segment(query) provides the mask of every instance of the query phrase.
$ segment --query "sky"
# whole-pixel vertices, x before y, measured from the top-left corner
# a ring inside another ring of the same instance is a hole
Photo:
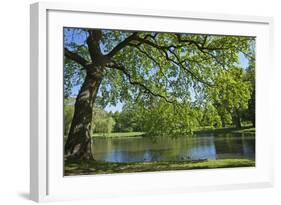
[[[80,45],[84,43],[87,36],[82,32],[74,34],[73,33],[73,32],[66,29],[64,29],[64,41],[65,45],[71,43],[71,42],[75,42],[76,44],[80,44]],[[108,112],[114,112],[118,111],[118,112],[122,111],[122,108],[124,104],[120,102],[116,102],[118,103],[114,106],[115,105],[107,105],[104,109]],[[239,66],[240,66],[245,69],[248,67],[249,63],[247,59],[244,55],[245,54],[240,53],[239,56]],[[72,96],[76,96],[78,93],[80,88],[79,84],[78,86],[74,86],[72,89]],[[194,93],[192,94],[193,91],[191,90],[191,97],[194,96]]]
[[[241,53],[240,52],[239,57],[240,66],[245,69],[249,66],[249,62],[248,59],[244,56],[245,55]]]

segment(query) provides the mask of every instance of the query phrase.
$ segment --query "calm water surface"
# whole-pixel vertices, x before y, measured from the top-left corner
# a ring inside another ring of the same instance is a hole
[[[181,161],[188,160],[211,159],[241,158],[248,159],[255,159],[255,139],[254,135],[229,134],[211,135],[209,134],[208,136],[204,135],[191,137],[180,137],[176,138],[166,137],[148,137],[114,138],[94,138],[93,143],[93,151],[95,159],[110,162],[133,162],[156,161]]]

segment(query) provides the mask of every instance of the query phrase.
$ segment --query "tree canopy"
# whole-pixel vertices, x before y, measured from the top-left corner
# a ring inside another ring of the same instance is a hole
[[[139,96],[141,92],[156,97],[160,97],[168,101],[172,101],[176,99],[189,99],[191,86],[198,90],[204,86],[212,86],[214,83],[214,77],[222,70],[227,70],[235,64],[239,63],[239,53],[251,53],[251,44],[255,38],[250,37],[189,34],[160,33],[150,32],[133,32],[102,30],[102,36],[100,44],[101,52],[107,56],[113,56],[112,62],[106,65],[104,77],[100,90],[103,97],[104,103],[116,103],[117,100],[132,99],[139,97],[145,98],[145,95]],[[86,30],[80,29],[66,29],[65,34],[65,46],[70,52],[74,52],[90,63],[90,58],[86,41],[88,35]],[[65,81],[64,85],[66,94],[70,94],[70,89],[81,82],[85,76],[81,70],[81,65],[75,61],[66,59],[65,64]],[[124,48],[117,49],[129,40],[127,39],[132,39]]]
[[[104,107],[109,104],[114,105],[118,102],[124,102],[124,103],[141,101],[145,105],[151,105],[151,101],[159,101],[161,106],[157,107],[159,113],[162,107],[167,115],[169,109],[177,110],[178,105],[167,105],[166,103],[173,104],[186,104],[185,109],[180,112],[187,112],[189,106],[188,103],[195,100],[200,100],[200,96],[205,95],[212,104],[223,117],[227,121],[231,121],[231,110],[237,108],[246,109],[251,89],[247,83],[243,82],[242,76],[244,72],[242,68],[238,67],[239,63],[239,54],[243,54],[247,57],[253,54],[254,37],[250,37],[197,34],[162,33],[152,32],[129,32],[123,31],[101,30],[100,50],[106,56],[112,56],[113,60],[107,64],[104,73],[104,77],[100,86],[97,102]],[[89,35],[87,29],[66,28],[64,34],[66,52],[64,83],[64,90],[65,96],[73,95],[74,88],[78,89],[85,77],[85,72],[79,63],[70,57],[67,57],[67,52],[75,53],[82,57],[85,61],[90,62],[91,58],[88,45],[86,41]],[[153,104],[151,112],[146,114],[153,114]],[[189,117],[190,113],[185,115]]]

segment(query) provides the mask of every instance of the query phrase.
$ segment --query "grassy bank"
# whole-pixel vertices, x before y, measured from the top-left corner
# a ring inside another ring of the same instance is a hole
[[[250,134],[254,135],[256,131],[256,128],[252,127],[244,127],[239,129],[237,128],[227,127],[229,128],[199,128],[195,130],[194,129],[194,134],[200,135],[201,134],[207,135],[208,134],[215,134],[231,133]],[[116,132],[112,133],[96,133],[92,135],[92,137],[97,138],[114,138],[133,137],[141,137],[145,135],[145,132]]]
[[[144,132],[117,132],[115,133],[96,133],[91,136],[93,137],[97,137],[108,138],[129,137],[137,137],[141,136],[145,134]]]
[[[234,133],[245,134],[254,135],[255,133],[255,128],[253,127],[248,127],[238,128],[228,127],[226,128],[198,128],[194,130],[194,134],[200,135],[201,134],[207,135],[208,134],[212,134],[217,135],[227,133],[231,133],[236,134]],[[92,135],[92,137],[97,138],[119,138],[136,137],[140,137],[145,135],[145,132],[118,132],[114,133],[96,133]]]
[[[250,134],[255,134],[255,129],[254,127],[246,126],[248,127],[236,128],[232,127],[220,128],[199,128],[195,130],[194,129],[194,134],[210,134],[208,133],[216,134],[231,133]]]
[[[243,159],[223,159],[219,160],[199,160],[193,161],[171,162],[146,162],[124,163],[103,162],[95,161],[89,161],[86,163],[74,161],[65,161],[65,176],[77,175],[99,174],[122,173],[142,172],[155,171],[178,170],[198,169],[213,168],[221,168],[240,167],[244,167],[255,166],[255,161],[251,160]]]

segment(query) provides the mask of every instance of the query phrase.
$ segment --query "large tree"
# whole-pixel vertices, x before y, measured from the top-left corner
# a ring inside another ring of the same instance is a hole
[[[150,102],[154,98],[170,104],[179,104],[190,103],[194,94],[202,92],[206,86],[214,86],[214,78],[223,70],[228,70],[229,66],[239,63],[239,53],[249,53],[250,45],[254,38],[248,37],[209,35],[149,32],[132,32],[90,29],[64,28],[64,54],[65,58],[64,65],[64,80],[65,96],[72,92],[73,85],[77,82],[82,84],[76,98],[74,114],[65,146],[65,156],[80,159],[92,159],[91,142],[91,127],[93,107],[99,93],[98,102],[105,105],[128,101],[141,101],[145,104]]]
[[[209,99],[216,108],[219,115],[220,115],[222,125],[224,128],[226,124],[233,124],[237,128],[241,128],[241,112],[248,109],[248,102],[250,98],[251,94],[251,84],[247,81],[245,81],[246,72],[242,68],[234,67],[226,71],[221,71],[215,79],[215,86],[208,88]]]

